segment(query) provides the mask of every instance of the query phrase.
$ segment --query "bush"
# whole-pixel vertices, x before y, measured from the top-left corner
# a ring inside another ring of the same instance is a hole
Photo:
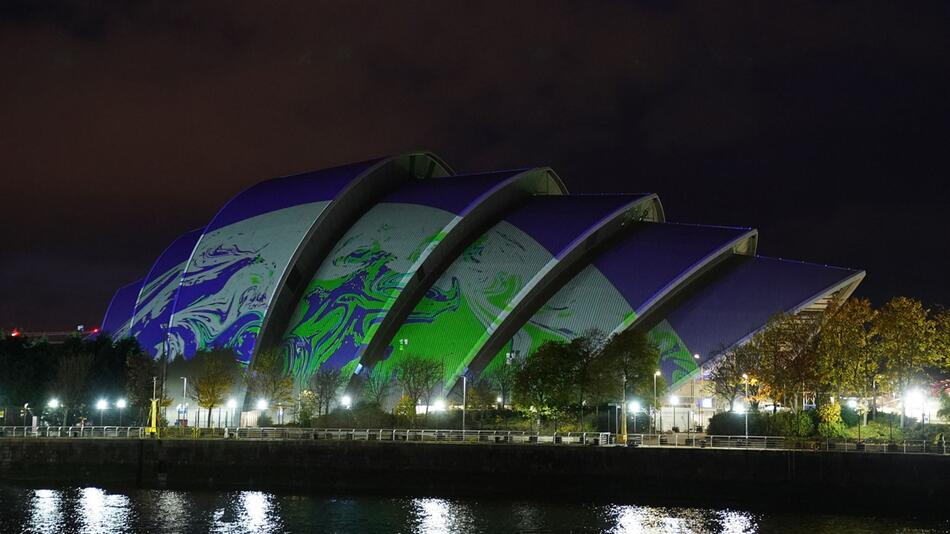
[[[818,434],[823,437],[827,438],[844,437],[845,435],[844,426],[841,415],[841,405],[835,402],[820,405],[817,411],[818,423]]]
[[[768,434],[788,437],[808,437],[813,435],[815,430],[814,411],[801,411],[797,413],[783,411],[775,414],[769,417],[768,426]]]
[[[707,430],[707,434],[714,435],[745,435],[745,415],[732,412],[721,412],[714,415],[710,418]],[[768,427],[768,416],[759,412],[753,412],[748,414],[749,429],[749,435],[762,435],[767,433]]]
[[[843,422],[846,426],[852,427],[857,425],[862,421],[862,416],[856,411],[858,410],[845,406],[841,406],[841,418]]]
[[[273,420],[269,414],[265,413],[261,413],[257,420],[257,427],[273,427]]]

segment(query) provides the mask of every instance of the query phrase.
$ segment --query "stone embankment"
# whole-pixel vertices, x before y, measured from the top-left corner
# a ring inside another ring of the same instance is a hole
[[[705,449],[645,448],[486,444],[388,443],[355,441],[180,440],[0,438],[0,480],[24,485],[241,489],[305,492],[465,495],[510,497],[672,501],[707,503],[759,503],[766,506],[837,507],[854,506],[873,510],[883,506],[937,511],[950,500],[950,457],[929,455]]]

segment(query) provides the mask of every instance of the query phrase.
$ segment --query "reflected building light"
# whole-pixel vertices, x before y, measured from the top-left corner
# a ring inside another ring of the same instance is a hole
[[[731,510],[724,510],[719,512],[719,520],[720,532],[724,534],[743,534],[758,531],[758,527],[752,515],[746,512],[742,512]]]
[[[57,532],[61,530],[64,520],[62,508],[62,498],[60,490],[35,490],[31,500],[30,511],[30,527],[28,531],[35,532]]]
[[[412,501],[418,521],[415,531],[429,534],[450,532],[455,530],[450,527],[450,509],[448,501],[443,499],[429,498],[419,498]]]
[[[645,508],[637,506],[627,505],[616,505],[608,512],[617,519],[614,526],[609,532],[620,534],[637,534],[649,532],[653,532],[653,529],[648,526],[648,514]]]
[[[157,503],[159,513],[162,519],[162,523],[167,527],[169,532],[175,532],[185,530],[188,520],[187,514],[188,506],[188,502],[183,492],[163,491],[159,493]]]
[[[81,492],[79,507],[81,512],[82,532],[90,533],[124,532],[130,529],[129,520],[130,500],[126,495],[116,494],[109,494],[100,488],[84,488]]]

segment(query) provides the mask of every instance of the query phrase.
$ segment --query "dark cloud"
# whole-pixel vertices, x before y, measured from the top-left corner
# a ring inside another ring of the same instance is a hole
[[[761,229],[761,252],[868,269],[862,292],[879,300],[897,292],[948,304],[946,208],[950,202],[944,146],[950,132],[950,48],[946,31],[950,10],[944,2],[757,2],[457,3],[85,2],[14,2],[0,4],[0,159],[4,197],[0,223],[5,235],[0,283],[0,325],[53,328],[98,321],[114,288],[143,275],[156,255],[178,234],[204,224],[232,194],[261,179],[410,149],[431,148],[462,171],[551,164],[575,191],[657,191],[671,220],[755,226]]]

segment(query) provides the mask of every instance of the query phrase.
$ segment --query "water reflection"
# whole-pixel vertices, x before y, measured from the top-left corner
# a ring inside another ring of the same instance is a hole
[[[85,488],[80,491],[79,503],[80,517],[83,532],[88,533],[127,532],[129,528],[130,503],[128,496],[119,494],[108,494],[99,488]]]
[[[214,521],[211,527],[211,532],[230,533],[242,532],[253,533],[275,533],[284,531],[279,510],[277,508],[274,495],[256,491],[246,491],[235,494],[233,498],[228,501],[225,506],[214,511],[213,515]]]
[[[56,532],[63,523],[63,517],[61,497],[58,491],[52,490],[36,490],[33,494],[30,504],[30,520],[29,522],[30,530],[34,532]]]
[[[33,490],[0,485],[0,532],[45,533],[101,533],[126,532],[173,533],[203,532],[238,533],[331,532],[389,533],[516,532],[700,533],[838,533],[911,531],[922,534],[950,531],[950,521],[863,517],[841,515],[760,513],[731,509],[667,507],[569,502],[560,503],[500,500],[373,497],[369,496],[340,498],[311,495],[283,495],[254,491],[234,492],[135,490],[116,492],[93,488],[50,490]]]

